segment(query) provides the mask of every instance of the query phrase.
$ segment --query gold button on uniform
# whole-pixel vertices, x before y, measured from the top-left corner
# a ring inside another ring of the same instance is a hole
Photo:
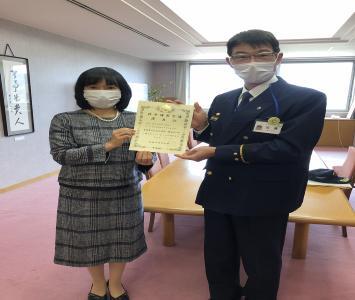
[[[212,175],[212,171],[207,171],[207,175]]]
[[[213,136],[213,133],[211,131],[210,136]]]
[[[230,182],[232,179],[232,177],[227,178],[229,179]]]

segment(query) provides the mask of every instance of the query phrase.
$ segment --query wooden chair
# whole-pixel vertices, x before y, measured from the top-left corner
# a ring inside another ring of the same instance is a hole
[[[165,168],[170,162],[170,158],[168,154],[164,153],[157,153],[158,156],[161,164],[162,168]]]
[[[160,171],[162,170],[162,166],[158,155],[156,162],[154,164],[151,169],[148,170],[145,175],[147,180],[148,180],[151,178]],[[152,232],[155,218],[155,213],[151,212],[150,215],[149,225],[148,228],[148,232]]]
[[[345,160],[342,166],[334,166],[333,168],[335,173],[340,177],[345,177],[350,178],[352,187],[354,187],[355,179],[355,147],[351,146],[348,148],[348,152]],[[352,189],[347,189],[343,191],[349,200],[351,195]],[[347,237],[347,228],[344,226],[342,226],[342,233],[343,237]]]

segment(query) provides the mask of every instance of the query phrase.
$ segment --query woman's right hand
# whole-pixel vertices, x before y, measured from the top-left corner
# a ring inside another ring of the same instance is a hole
[[[195,102],[194,105],[194,109],[191,127],[196,130],[199,131],[205,128],[208,124],[208,117],[204,110],[202,108],[198,103],[199,102]],[[183,102],[177,99],[167,99],[165,102],[177,104],[183,104]]]
[[[123,143],[130,140],[134,134],[135,133],[134,129],[128,128],[119,128],[121,129],[117,129],[112,132],[112,136],[110,140],[105,144],[105,150],[108,152],[118,147],[122,146]]]

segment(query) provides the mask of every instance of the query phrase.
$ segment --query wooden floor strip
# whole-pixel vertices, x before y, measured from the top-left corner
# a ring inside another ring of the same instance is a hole
[[[58,170],[51,172],[26,180],[0,189],[0,194],[3,193],[5,193],[16,189],[21,188],[25,186],[52,176],[58,175],[59,174],[59,170]]]

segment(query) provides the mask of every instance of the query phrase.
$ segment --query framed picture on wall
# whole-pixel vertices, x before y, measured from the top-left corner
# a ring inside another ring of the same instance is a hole
[[[27,59],[18,57],[4,55],[0,55],[0,103],[4,133],[5,136],[9,136],[29,133],[34,131],[34,127],[32,105],[30,81],[29,68]]]

